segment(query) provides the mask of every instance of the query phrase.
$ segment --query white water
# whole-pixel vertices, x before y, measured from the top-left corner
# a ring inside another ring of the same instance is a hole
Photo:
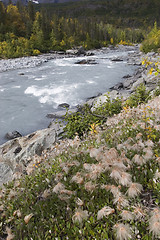
[[[127,65],[126,61],[120,62],[112,62],[111,59],[117,57],[126,57],[127,59],[128,52],[118,50],[110,51],[104,53],[97,51],[95,56],[89,57],[69,58],[55,59],[36,67],[9,71],[0,73],[0,107],[1,111],[0,120],[0,145],[5,141],[4,137],[7,132],[16,130],[24,135],[39,129],[47,127],[50,121],[51,120],[46,118],[46,114],[55,111],[60,103],[68,103],[72,107],[84,102],[88,98],[107,91],[114,85],[120,81],[124,75],[133,73],[136,67]],[[84,58],[93,59],[99,64],[93,65],[81,65],[75,64],[75,62]],[[25,75],[21,75],[22,72]]]

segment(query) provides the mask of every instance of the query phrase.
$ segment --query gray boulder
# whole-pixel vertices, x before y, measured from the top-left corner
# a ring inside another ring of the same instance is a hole
[[[11,166],[9,166],[9,164],[4,162],[0,162],[0,186],[2,186],[2,184],[6,183],[12,180],[13,172]]]
[[[97,63],[94,59],[85,59],[75,62],[75,64],[83,64],[81,65],[86,64],[92,64],[90,65],[94,64],[98,64]]]
[[[12,132],[8,132],[5,136],[6,139],[10,140],[15,138],[22,137],[22,136],[18,131],[14,131]]]
[[[81,46],[78,50],[77,54],[78,56],[84,54],[82,55],[86,54],[86,53],[83,47]]]
[[[66,103],[61,103],[63,104],[60,104],[59,103],[58,108],[69,108],[70,106],[70,105]]]
[[[77,108],[72,108],[71,110],[70,108],[68,112],[68,109],[66,109],[54,112],[55,113],[49,113],[45,116],[48,118],[65,119],[64,118],[64,117],[67,111],[69,115],[73,113],[77,112]]]
[[[66,54],[70,55],[74,55],[78,54],[78,50],[76,49],[68,49],[70,50],[66,50]]]
[[[54,128],[49,128],[41,130],[40,130],[26,136],[14,139],[7,142],[0,146],[0,184],[8,181],[12,179],[14,174],[18,171],[22,173],[24,173],[27,166],[33,157],[37,155],[37,156],[41,156],[43,150],[47,149],[51,147],[52,147],[55,142],[58,135],[58,134]],[[5,172],[2,175],[1,172]]]
[[[114,58],[110,61],[117,62],[122,62],[124,60],[119,58],[118,58]]]

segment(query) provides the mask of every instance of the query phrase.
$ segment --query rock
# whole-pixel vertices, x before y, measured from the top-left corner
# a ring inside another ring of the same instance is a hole
[[[6,139],[10,140],[15,138],[22,137],[22,136],[18,131],[14,131],[12,132],[8,132],[5,136]]]
[[[83,54],[84,56],[86,53],[83,47],[81,45],[81,47],[73,49],[66,50],[66,54],[71,55],[75,55],[79,56]]]
[[[158,85],[159,83],[159,77],[154,75],[154,73],[151,77],[150,75],[146,76],[145,80],[146,88],[146,89],[150,91],[154,90]]]
[[[68,49],[70,50],[66,50],[66,54],[70,55],[74,55],[78,54],[78,50],[76,49]]]
[[[61,110],[63,111],[58,111],[54,113],[50,113],[45,116],[48,118],[54,118],[63,119],[67,111],[68,110]]]
[[[88,56],[92,56],[96,55],[92,52],[88,51],[88,53],[87,51],[85,55]]]
[[[77,54],[78,56],[86,53],[83,47],[81,46],[78,50]]]
[[[30,159],[34,157],[36,155],[41,156],[43,150],[47,149],[53,146],[59,133],[59,129],[57,134],[55,128],[48,128],[46,129],[40,130],[26,136],[17,138],[9,141],[0,146],[0,184],[10,180],[13,179],[13,175],[16,173],[17,169],[21,169],[22,172],[25,172],[25,170],[30,161]]]
[[[48,128],[53,128],[56,132],[56,133],[59,140],[59,135],[63,133],[64,131],[64,129],[65,125],[63,123],[57,122],[52,121],[49,125]]]
[[[66,108],[66,110],[56,111],[57,112],[47,114],[46,117],[49,118],[64,119],[64,117],[67,111],[69,115],[70,114],[77,112],[77,108],[72,108],[74,109],[70,109],[69,112]]]
[[[123,83],[123,87],[124,89],[128,89],[132,86],[133,82],[137,81],[133,78],[128,78],[130,79],[126,79]]]
[[[66,103],[61,103],[63,104],[60,104],[59,103],[58,108],[69,108],[70,106],[70,105]]]
[[[123,83],[121,82],[119,83],[118,83],[114,86],[109,89],[111,90],[118,90],[123,89]]]
[[[75,62],[75,64],[98,64],[95,60],[89,59],[85,60],[87,59],[85,59]]]
[[[138,86],[142,83],[144,83],[144,79],[143,78],[139,78],[136,82],[135,81],[130,89],[131,92],[134,92]]]
[[[123,59],[118,58],[114,58],[110,61],[119,62],[123,61]]]
[[[117,97],[119,94],[119,92],[115,90],[112,91],[104,94],[99,97],[97,97],[93,103],[93,108],[92,106],[91,111],[93,111],[97,108],[104,103],[105,103],[108,98],[108,96],[109,96],[111,100],[117,98]]]
[[[118,48],[113,45],[108,45],[108,48],[111,50],[116,50]]]
[[[156,53],[154,52],[148,52],[146,55],[149,57],[151,57],[155,56]]]
[[[123,75],[123,79],[129,78],[133,76],[130,75],[128,74],[124,76]]]
[[[2,184],[6,183],[12,180],[13,172],[11,168],[7,162],[6,163],[4,162],[0,162],[0,186],[2,186]]]
[[[60,55],[65,55],[65,52],[63,51],[58,51],[57,54]]]
[[[96,99],[94,98],[98,97],[102,95],[102,93],[99,93],[95,96],[93,96],[86,99],[86,101],[88,101],[92,99]]]

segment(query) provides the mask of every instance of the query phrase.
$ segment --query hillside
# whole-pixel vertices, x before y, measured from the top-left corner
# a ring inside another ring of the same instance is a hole
[[[13,182],[3,187],[0,194],[1,220],[0,236],[3,238],[20,240],[25,239],[46,239],[106,239],[127,240],[133,237],[137,239],[141,238],[147,240],[158,240],[160,235],[160,186],[160,174],[159,170],[160,162],[159,142],[160,100],[159,96],[145,104],[133,109],[124,108],[120,114],[109,119],[102,125],[92,130],[88,136],[80,140],[78,136],[73,140],[69,139],[65,139],[54,145],[49,149],[43,152],[42,156],[35,156],[33,161],[30,162],[26,170],[29,175],[21,179],[17,179]],[[15,177],[19,177],[18,173]]]
[[[18,240],[37,239],[41,240],[58,239],[93,239],[128,240],[132,239],[158,240],[160,236],[160,139],[160,88],[158,84],[159,77],[154,75],[157,70],[153,68],[146,61],[147,70],[143,70],[142,77],[132,84],[133,94],[127,99],[107,99],[102,106],[97,107],[92,116],[104,117],[102,122],[95,121],[89,127],[89,132],[84,134],[81,138],[77,135],[72,139],[65,138],[60,139],[42,152],[38,151],[28,157],[22,153],[24,160],[10,156],[18,156],[21,151],[20,146],[13,150],[18,142],[23,141],[25,148],[28,140],[31,144],[29,150],[41,149],[42,144],[46,143],[44,139],[35,145],[31,142],[40,136],[40,130],[19,140],[15,139],[1,147],[1,161],[7,155],[6,161],[11,171],[6,170],[6,174],[14,173],[14,180],[3,186],[0,192],[0,209],[1,213],[0,238],[9,240],[14,239]],[[71,117],[69,132],[76,126],[78,132],[82,126],[77,124],[77,118]],[[152,63],[159,58],[158,54],[152,54],[151,59]],[[55,133],[54,129],[50,129],[53,133],[49,137],[50,141],[54,141]],[[85,119],[85,115],[81,112],[81,122]],[[4,170],[5,162],[1,163],[1,169]],[[147,75],[147,71],[152,69],[151,73]],[[15,161],[15,168],[11,167]],[[142,80],[146,85],[140,84]],[[114,113],[116,109],[118,114]]]
[[[49,16],[53,16],[54,13],[60,17],[82,18],[87,17],[96,17],[98,21],[103,20],[107,21],[120,27],[124,26],[129,27],[147,27],[157,21],[158,25],[160,25],[160,19],[159,15],[160,9],[160,2],[157,0],[115,0],[36,0],[31,2],[35,3],[35,8],[39,10],[43,8],[46,9]],[[20,3],[26,4],[30,1],[26,0],[21,0]],[[17,4],[17,0],[12,0],[12,4]],[[7,0],[2,0],[6,4],[10,2]]]
[[[17,4],[17,2],[21,3],[25,5],[27,5],[29,1],[30,1],[36,4],[39,4],[52,3],[50,4],[55,3],[53,4],[61,3],[72,2],[81,1],[79,0],[11,0],[13,1],[7,0],[1,0],[4,4],[8,4],[12,3],[13,4]]]
[[[48,14],[58,14],[59,16],[80,18],[87,17],[96,17],[97,20],[102,19],[109,22],[114,24],[120,27],[124,26],[129,27],[147,27],[148,25],[152,25],[156,20],[160,26],[160,19],[159,15],[160,7],[160,2],[157,0],[146,0],[142,1],[136,0],[108,0],[87,0],[85,1],[78,1],[61,4],[46,4],[38,5],[36,9],[43,7],[48,10]]]

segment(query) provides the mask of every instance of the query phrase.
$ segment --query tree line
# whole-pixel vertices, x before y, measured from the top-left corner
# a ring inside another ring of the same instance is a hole
[[[124,44],[139,43],[144,39],[145,31],[141,29],[136,29],[123,27],[123,28],[115,26],[105,19],[98,18],[94,16],[84,17],[86,18],[74,17],[76,18],[59,16],[59,14],[48,14],[47,8],[42,8],[36,11],[33,4],[30,1],[27,6],[23,6],[18,2],[16,6],[11,4],[6,6],[0,1],[0,58],[11,58],[31,55],[35,55],[51,51],[59,51],[64,50],[78,46],[82,46],[86,49],[98,48],[112,44],[122,43]]]

